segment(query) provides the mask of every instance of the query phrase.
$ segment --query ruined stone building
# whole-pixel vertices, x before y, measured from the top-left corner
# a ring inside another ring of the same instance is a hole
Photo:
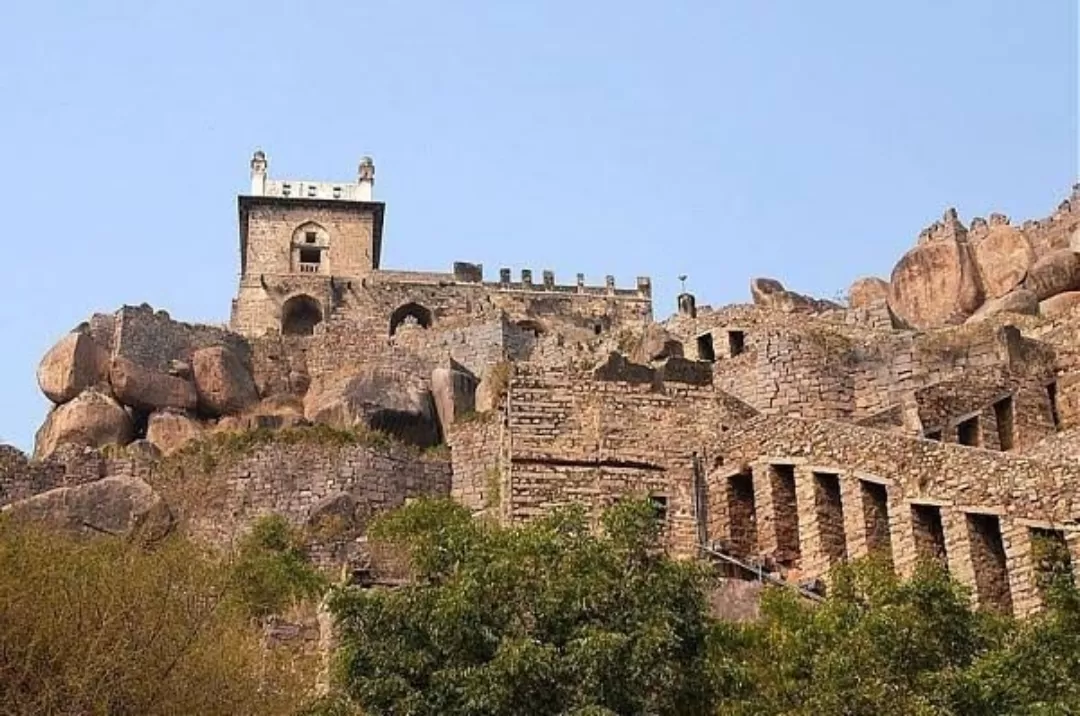
[[[486,279],[482,266],[461,261],[443,273],[382,268],[384,204],[374,199],[375,164],[364,158],[353,182],[271,180],[266,155],[257,151],[251,163],[251,192],[238,198],[240,278],[228,328],[184,324],[146,305],[93,316],[59,341],[38,367],[39,386],[55,405],[39,431],[33,457],[0,445],[0,501],[12,513],[119,531],[141,528],[151,512],[165,531],[178,524],[200,537],[226,545],[260,514],[279,513],[311,529],[313,553],[331,565],[367,563],[364,529],[371,516],[419,495],[450,496],[481,515],[513,524],[574,501],[599,509],[628,494],[650,497],[674,554],[709,558],[789,584],[808,584],[839,562],[876,552],[906,575],[920,559],[937,559],[972,590],[978,605],[1023,615],[1039,608],[1042,544],[1060,544],[1080,566],[1080,189],[1047,218],[1015,226],[1001,214],[963,224],[952,209],[924,232],[888,278],[856,280],[844,305],[791,292],[773,279],[754,279],[747,304],[711,308],[684,292],[669,319],[655,321],[648,278],[627,289],[585,283],[558,284],[551,271]],[[86,507],[104,502],[114,507],[105,514]]]

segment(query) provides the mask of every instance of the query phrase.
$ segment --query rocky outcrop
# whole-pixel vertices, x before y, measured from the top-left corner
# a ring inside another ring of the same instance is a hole
[[[848,289],[848,306],[855,309],[868,307],[883,300],[887,299],[889,291],[889,283],[878,277],[866,277],[855,280]]]
[[[1034,293],[1041,301],[1061,293],[1069,291],[1080,290],[1080,254],[1068,249],[1061,249],[1048,254],[1037,261],[1029,270],[1023,286]]]
[[[195,351],[192,356],[191,367],[200,411],[211,416],[219,416],[239,413],[258,401],[258,393],[253,379],[249,371],[232,351],[223,346],[214,346]]]
[[[645,328],[640,339],[631,352],[631,360],[638,363],[649,363],[664,360],[670,357],[684,357],[683,344],[657,323],[650,323]]]
[[[502,362],[490,366],[485,370],[476,391],[475,408],[478,412],[487,412],[497,408],[505,395],[508,387],[512,368],[508,363]]]
[[[131,441],[133,434],[133,424],[129,415],[118,402],[106,393],[92,388],[81,393],[73,399],[53,409],[48,415],[36,434],[35,441],[34,458],[42,459],[52,454],[61,445],[67,444],[100,447],[111,444],[123,445]]]
[[[938,234],[924,232],[924,236],[918,245],[903,256],[892,271],[889,290],[889,307],[909,326],[922,329],[962,323],[977,310],[983,301],[984,295],[980,283],[978,270],[971,246],[966,240],[966,233],[956,237],[933,238]]]
[[[1051,297],[1040,302],[1039,307],[1039,314],[1047,318],[1054,318],[1072,313],[1075,307],[1080,305],[1080,291],[1068,291]]]
[[[451,367],[440,367],[433,370],[431,378],[431,390],[442,435],[447,435],[450,427],[456,418],[476,410],[476,393],[478,382],[471,373]]]
[[[60,404],[73,399],[84,390],[107,379],[108,354],[84,332],[73,332],[68,334],[50,349],[42,359],[37,370],[37,378],[40,389],[53,403]]]
[[[1039,301],[1034,293],[1026,289],[1019,288],[1003,296],[987,301],[968,319],[966,323],[975,323],[1002,313],[1011,313],[1025,315],[1039,315]]]
[[[118,356],[112,359],[110,370],[110,380],[114,394],[120,402],[137,410],[151,411],[167,409],[194,410],[197,404],[197,396],[194,384],[188,380],[141,366],[126,358]]]
[[[1003,296],[1020,286],[1036,259],[1034,250],[1027,238],[1019,229],[1005,224],[997,224],[989,227],[984,235],[974,244],[975,258],[979,268],[981,283],[987,299],[995,299]]]
[[[385,432],[407,442],[423,446],[435,445],[439,439],[433,402],[426,384],[409,373],[381,368],[366,368],[332,378],[309,390],[304,400],[306,418],[314,422],[345,428],[360,426]]]
[[[777,280],[769,278],[753,278],[750,284],[751,295],[755,305],[783,312],[817,312],[841,308],[836,303],[810,297],[788,290]]]
[[[163,454],[167,455],[179,449],[189,442],[201,437],[204,431],[203,426],[195,419],[184,413],[170,410],[154,412],[148,419],[146,439]]]
[[[162,539],[171,531],[174,522],[172,513],[165,501],[146,483],[136,478],[124,477],[107,477],[100,480],[76,486],[57,488],[11,504],[5,507],[2,514],[14,520],[37,522],[52,528],[79,533],[136,536],[141,540],[152,542]]]

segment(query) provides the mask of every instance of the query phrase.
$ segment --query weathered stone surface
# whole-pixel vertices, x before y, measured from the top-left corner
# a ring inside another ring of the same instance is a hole
[[[388,433],[404,441],[423,446],[435,444],[439,438],[433,402],[427,386],[413,375],[404,372],[378,368],[368,368],[332,378],[310,389],[304,399],[305,417],[313,422],[345,428],[363,426]]]
[[[816,312],[841,308],[838,304],[833,302],[806,296],[786,289],[781,282],[770,278],[753,278],[750,284],[751,296],[756,305],[784,312]]]
[[[864,308],[879,301],[887,299],[889,290],[889,282],[877,277],[863,277],[852,283],[848,291],[848,303],[851,308]]]
[[[53,528],[80,533],[125,536],[137,533],[140,539],[153,542],[165,537],[173,528],[173,516],[167,504],[148,484],[137,478],[125,477],[107,477],[97,481],[71,487],[62,487],[10,504],[4,508],[3,514],[15,520],[39,522]]]
[[[353,525],[355,514],[357,507],[356,500],[349,493],[338,492],[326,496],[311,506],[307,521],[308,525],[317,529],[322,528],[335,527],[347,529]]]
[[[660,325],[656,323],[651,323],[646,326],[639,341],[634,347],[630,357],[633,362],[646,363],[663,360],[670,357],[676,357],[680,358],[684,356],[683,344],[673,336]]]
[[[962,323],[982,304],[983,298],[976,265],[970,245],[965,241],[944,239],[924,242],[907,252],[893,269],[890,282],[889,307],[907,324],[917,328],[928,328]]]
[[[987,301],[968,319],[966,323],[974,323],[1002,313],[1012,313],[1026,315],[1038,315],[1039,309],[1039,301],[1034,293],[1026,289],[1019,288],[1003,296]]]
[[[200,411],[215,416],[238,413],[258,401],[258,394],[255,383],[249,371],[231,350],[223,346],[213,346],[195,351],[192,357],[192,369]]]
[[[184,379],[143,367],[123,357],[118,356],[113,358],[110,368],[110,380],[114,393],[121,403],[136,409],[150,411],[171,408],[182,410],[194,410],[197,404],[197,396],[194,384]]]
[[[484,372],[476,391],[475,408],[478,412],[488,412],[498,407],[507,390],[512,369],[508,363],[502,362],[488,367]]]
[[[167,455],[179,449],[189,442],[201,437],[204,431],[203,426],[195,419],[184,413],[170,410],[154,412],[148,419],[146,439],[163,453]]]
[[[98,390],[92,388],[81,393],[75,398],[53,409],[48,415],[36,434],[34,456],[39,459],[49,456],[62,444],[69,444],[99,447],[110,444],[126,444],[132,439],[133,427],[129,415],[113,398]]]
[[[1061,249],[1048,254],[1037,261],[1030,269],[1024,283],[1024,287],[1034,292],[1040,301],[1061,293],[1080,289],[1080,255],[1069,249]]]
[[[986,234],[974,244],[975,258],[979,268],[982,286],[987,299],[999,298],[1012,291],[1023,282],[1030,268],[1035,262],[1035,253],[1026,236],[1017,228],[1004,224],[989,227]]]
[[[1067,291],[1051,297],[1040,302],[1039,307],[1040,314],[1048,318],[1053,318],[1069,314],[1074,310],[1075,306],[1080,305],[1080,291]]]
[[[464,371],[448,367],[439,367],[432,370],[431,383],[431,394],[435,405],[440,427],[444,436],[448,433],[449,428],[457,417],[474,411],[476,407],[476,394],[478,382],[475,377]]]
[[[37,380],[42,392],[53,402],[59,404],[64,403],[74,398],[85,389],[107,379],[108,358],[106,352],[84,332],[73,332],[68,334],[50,349],[42,359],[37,370]]]

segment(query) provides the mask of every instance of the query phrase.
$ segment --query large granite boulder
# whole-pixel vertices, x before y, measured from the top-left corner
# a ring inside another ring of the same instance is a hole
[[[769,278],[753,278],[750,284],[751,294],[754,304],[762,307],[785,312],[817,312],[836,309],[841,307],[833,302],[810,297],[788,290],[777,280]]]
[[[1068,291],[1051,297],[1040,302],[1039,307],[1039,314],[1047,318],[1054,318],[1066,315],[1071,314],[1076,306],[1080,305],[1080,291]]]
[[[81,331],[69,333],[52,347],[41,360],[37,370],[37,378],[40,389],[53,403],[60,404],[73,399],[84,390],[108,378],[108,356],[106,351],[95,343],[89,335]]]
[[[35,439],[34,458],[42,459],[50,455],[61,445],[67,444],[100,447],[110,444],[124,445],[131,441],[133,436],[133,425],[130,416],[118,402],[102,391],[92,388],[81,393],[73,399],[53,409],[37,432]]]
[[[403,441],[424,447],[437,444],[439,435],[433,402],[426,382],[411,373],[391,369],[371,367],[344,373],[312,385],[304,399],[305,416],[310,421],[342,428],[365,427],[387,433]]]
[[[848,291],[848,302],[850,307],[855,309],[868,307],[874,304],[887,299],[889,290],[889,283],[878,277],[863,277],[853,282]]]
[[[172,410],[165,410],[152,413],[148,420],[146,437],[147,441],[160,450],[162,454],[167,455],[181,448],[189,442],[200,438],[204,431],[203,426],[194,418],[184,413]]]
[[[998,314],[1005,313],[1011,313],[1025,315],[1039,315],[1039,300],[1033,292],[1022,288],[1019,288],[1003,296],[985,302],[966,322],[971,323],[976,323]]]
[[[174,518],[167,504],[148,484],[139,479],[130,477],[108,477],[76,486],[58,488],[12,503],[4,508],[2,514],[14,520],[36,522],[52,528],[78,533],[126,536],[137,535],[139,539],[149,542],[160,540],[170,532],[174,523]]]
[[[226,346],[213,346],[196,350],[192,355],[191,364],[198,403],[200,410],[209,415],[216,416],[239,413],[251,405],[257,402],[259,398],[255,383],[250,373],[237,356]]]
[[[660,325],[656,323],[648,323],[645,328],[641,337],[631,352],[631,360],[638,363],[649,363],[666,359],[670,357],[684,357],[684,351],[682,343]]]
[[[1036,260],[1035,252],[1027,238],[1019,229],[1006,224],[1000,224],[989,227],[985,235],[974,243],[975,258],[979,268],[982,287],[987,299],[995,299],[1010,293],[1023,282],[1029,270]]]
[[[110,380],[114,394],[121,403],[138,410],[151,411],[167,409],[194,410],[197,404],[197,393],[193,383],[183,378],[144,367],[124,357],[116,356],[110,363]]]
[[[967,241],[946,238],[937,240],[924,240],[901,258],[892,271],[889,292],[889,305],[893,312],[908,325],[921,329],[962,323],[982,304],[984,296],[979,280],[978,271],[971,246]]]
[[[501,362],[490,365],[486,368],[477,387],[475,401],[475,409],[479,412],[487,412],[498,408],[507,391],[512,371],[511,363],[506,362]]]
[[[471,373],[452,367],[437,367],[431,373],[431,394],[434,402],[439,423],[443,436],[447,435],[449,429],[457,417],[475,411],[478,381]]]
[[[1023,283],[1024,287],[1032,291],[1041,301],[1067,291],[1080,290],[1080,255],[1070,249],[1059,249],[1044,256],[1031,267]]]

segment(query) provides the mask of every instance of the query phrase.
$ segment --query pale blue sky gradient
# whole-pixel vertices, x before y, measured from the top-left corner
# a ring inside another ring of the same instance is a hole
[[[907,0],[900,2],[773,0],[678,2],[420,2],[60,2],[5,3],[0,19],[0,205],[7,225],[2,275],[0,378],[0,438],[27,449],[47,406],[33,378],[38,358],[57,338],[93,312],[146,301],[182,320],[226,322],[238,272],[235,195],[247,187],[249,154],[258,146],[269,154],[272,176],[348,180],[362,154],[375,156],[377,197],[387,203],[383,266],[445,271],[455,259],[482,262],[490,277],[502,266],[554,269],[563,283],[583,271],[594,284],[610,272],[626,287],[641,273],[653,277],[658,319],[671,314],[681,272],[702,304],[746,301],[751,276],[776,276],[791,288],[828,297],[864,274],[885,275],[922,228],[954,204],[964,219],[1001,210],[1017,220],[1049,214],[1077,178],[1077,8],[1075,0]]]

